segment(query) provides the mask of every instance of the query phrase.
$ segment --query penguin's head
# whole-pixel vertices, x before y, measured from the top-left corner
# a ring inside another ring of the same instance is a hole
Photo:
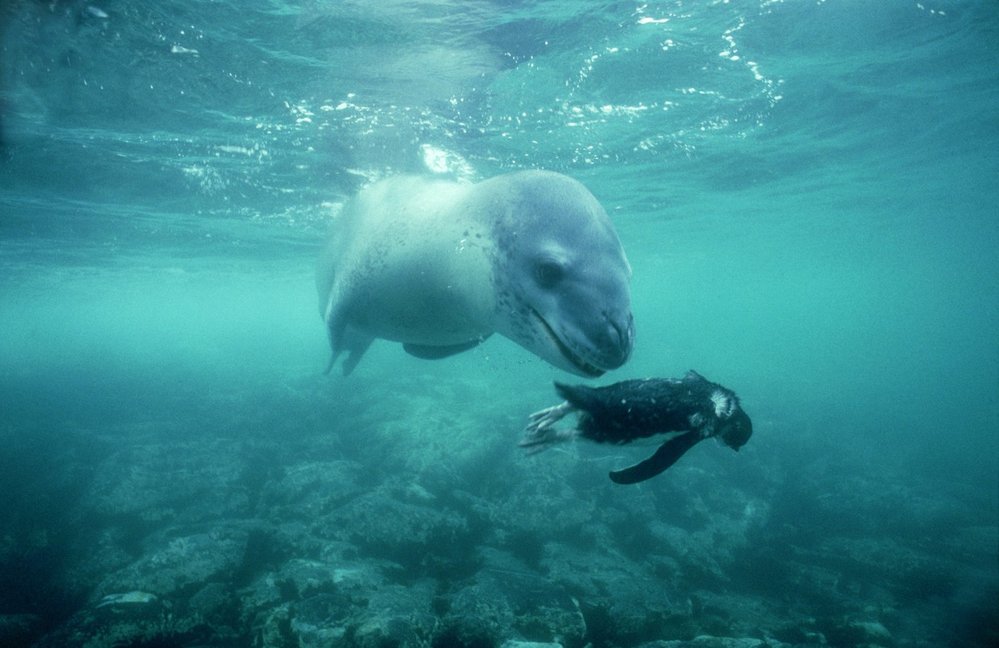
[[[750,419],[741,408],[737,407],[733,413],[726,419],[721,422],[718,436],[722,441],[726,445],[737,451],[749,440],[752,434],[752,424]]]

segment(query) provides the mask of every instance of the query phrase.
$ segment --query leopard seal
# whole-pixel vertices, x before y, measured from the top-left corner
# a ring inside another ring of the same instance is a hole
[[[603,387],[572,386],[556,383],[556,390],[566,401],[532,414],[520,445],[531,455],[554,445],[580,437],[600,443],[624,444],[662,434],[671,435],[652,456],[630,467],[611,472],[610,479],[618,484],[632,484],[652,478],[670,467],[695,445],[706,438],[716,437],[737,452],[752,436],[752,423],[734,392],[690,370],[681,378],[655,378],[624,381]],[[579,413],[579,419],[576,428],[555,428],[554,424],[571,413]]]
[[[349,375],[375,338],[401,342],[408,353],[419,358],[443,358],[472,348],[496,332],[558,368],[592,378],[625,364],[635,341],[630,299],[631,269],[612,223],[596,198],[580,182],[558,173],[535,170],[503,174],[474,184],[410,176],[393,177],[370,185],[348,202],[333,224],[331,237],[318,262],[317,277],[320,312],[325,322],[333,355],[327,371],[345,351],[342,372]]]

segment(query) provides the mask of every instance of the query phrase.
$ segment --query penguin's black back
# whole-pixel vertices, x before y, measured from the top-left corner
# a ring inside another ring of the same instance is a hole
[[[556,383],[556,391],[572,405],[582,411],[578,427],[583,436],[594,441],[609,443],[626,443],[636,439],[663,433],[691,430],[691,415],[700,413],[705,417],[715,417],[711,395],[719,387],[691,370],[682,379],[658,378],[624,381],[603,387],[572,386]]]

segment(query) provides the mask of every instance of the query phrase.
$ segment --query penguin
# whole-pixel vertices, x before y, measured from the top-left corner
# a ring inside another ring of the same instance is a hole
[[[734,392],[690,370],[681,378],[653,378],[623,381],[604,387],[593,387],[555,383],[556,392],[565,400],[561,404],[532,413],[519,445],[531,455],[579,437],[599,443],[624,444],[662,434],[670,435],[654,454],[633,466],[610,472],[610,479],[619,484],[632,484],[648,480],[669,468],[697,443],[709,437],[716,437],[737,452],[752,436],[752,423]],[[575,428],[555,428],[554,424],[573,412],[579,415]]]

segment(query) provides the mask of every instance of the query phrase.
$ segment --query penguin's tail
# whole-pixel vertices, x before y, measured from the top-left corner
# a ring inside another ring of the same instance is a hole
[[[554,384],[556,392],[573,406],[578,409],[586,410],[590,410],[599,405],[599,397],[596,389],[582,385],[568,385],[556,382]]]

